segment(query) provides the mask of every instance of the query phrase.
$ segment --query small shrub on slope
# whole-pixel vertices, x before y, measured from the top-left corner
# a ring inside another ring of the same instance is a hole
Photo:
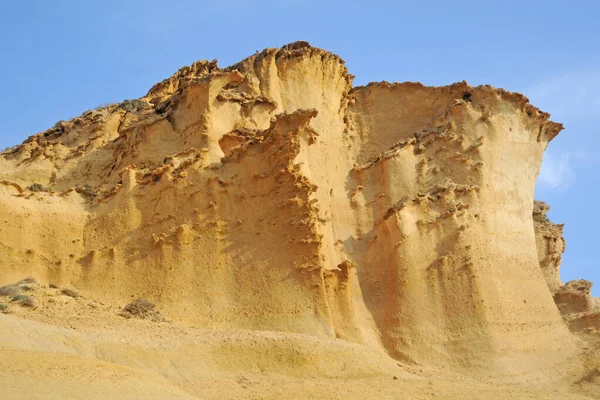
[[[120,313],[120,315],[126,318],[131,318],[144,319],[151,320],[155,322],[164,322],[165,318],[155,309],[156,305],[142,298],[139,298],[128,304],[124,307]]]
[[[48,189],[46,188],[42,185],[38,183],[35,183],[27,187],[27,191],[28,190],[32,192],[48,192]]]
[[[23,295],[17,295],[12,298],[12,301],[24,307],[35,307],[35,303],[33,299],[29,296]]]
[[[71,289],[66,288],[61,290],[61,294],[74,298],[76,298],[80,297],[79,293],[72,289]]]

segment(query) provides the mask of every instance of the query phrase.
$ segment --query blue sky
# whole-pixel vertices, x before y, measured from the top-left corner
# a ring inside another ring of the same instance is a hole
[[[179,68],[199,59],[218,59],[221,66],[229,65],[265,47],[277,47],[296,40],[304,40],[343,56],[358,85],[374,81],[419,81],[429,85],[441,85],[463,80],[473,84],[488,84],[527,94],[535,105],[552,114],[554,120],[565,123],[566,130],[549,145],[535,195],[552,205],[551,219],[566,223],[567,250],[563,263],[563,280],[586,278],[598,283],[593,292],[600,297],[600,255],[596,250],[596,237],[600,216],[595,210],[596,199],[600,197],[600,130],[598,122],[600,115],[600,5],[593,1],[431,1],[409,2],[393,1],[231,0],[227,1],[155,0],[0,0],[0,74],[3,78],[0,100],[0,148],[15,145],[30,135],[51,127],[58,120],[71,118],[99,105],[142,96],[155,83],[169,76]]]

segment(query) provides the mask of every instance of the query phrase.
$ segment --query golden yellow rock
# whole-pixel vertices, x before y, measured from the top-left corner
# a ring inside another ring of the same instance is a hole
[[[223,70],[214,62],[199,61],[153,87],[144,97],[95,110],[29,138],[25,143],[0,155],[0,283],[9,284],[31,275],[42,283],[74,287],[93,303],[87,307],[79,297],[67,302],[51,301],[53,294],[35,289],[36,307],[1,319],[30,338],[24,348],[13,341],[3,345],[16,357],[15,349],[23,349],[22,363],[50,347],[85,367],[90,357],[161,376],[165,381],[152,380],[157,389],[168,380],[188,393],[164,387],[172,396],[214,398],[245,396],[219,389],[240,374],[253,375],[257,389],[268,398],[297,396],[298,383],[288,377],[305,378],[306,398],[322,398],[341,391],[330,378],[356,378],[347,397],[362,398],[399,393],[425,394],[421,378],[436,379],[441,398],[523,398],[565,398],[568,388],[587,369],[578,360],[580,349],[560,316],[547,285],[552,280],[538,265],[555,248],[542,251],[533,226],[533,192],[545,147],[563,129],[521,95],[488,86],[471,87],[465,82],[443,87],[427,87],[417,83],[375,83],[355,88],[341,58],[298,41],[279,49],[268,49]],[[155,303],[169,322],[154,323],[119,317],[118,309],[135,298],[145,298]],[[81,316],[76,334],[61,327],[71,312]],[[378,394],[360,379],[388,379]],[[201,390],[203,379],[217,377],[220,383]],[[504,387],[499,383],[526,383],[544,386]],[[281,391],[267,386],[279,380]],[[41,357],[40,367],[53,360]]]

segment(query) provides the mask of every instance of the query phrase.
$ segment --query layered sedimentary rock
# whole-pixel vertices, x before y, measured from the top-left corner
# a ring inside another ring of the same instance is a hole
[[[546,215],[550,208],[547,204],[541,201],[535,201],[533,214],[536,242],[540,267],[545,277],[549,289],[560,312],[568,323],[570,329],[575,332],[588,331],[595,331],[600,329],[600,299],[594,298],[591,293],[593,283],[584,279],[569,281],[564,285],[560,277],[560,271],[562,256],[565,250],[565,240],[562,236],[564,225],[551,222]]]
[[[592,282],[585,280],[574,280],[568,282],[555,291],[553,295],[555,302],[563,317],[567,321],[569,328],[572,332],[580,332],[595,333],[600,330],[600,299],[593,297],[591,293]]]
[[[592,311],[596,306],[596,299],[591,296],[591,289],[593,285],[590,281],[584,280],[574,280],[560,287],[553,295],[556,303],[561,313],[566,314],[585,312]]]
[[[536,242],[540,267],[546,279],[546,281],[551,292],[558,290],[563,284],[560,275],[560,267],[562,260],[562,256],[566,247],[566,243],[563,237],[563,232],[564,224],[557,224],[550,221],[546,215],[550,208],[545,202],[539,201],[535,201],[533,212],[533,216]]]
[[[355,88],[341,58],[300,41],[279,49],[268,49],[224,70],[214,62],[200,61],[153,87],[145,97],[91,111],[35,136],[0,156],[0,281],[9,282],[30,274],[44,281],[70,284],[105,301],[122,301],[141,295],[158,303],[171,320],[201,327],[285,331],[342,339],[383,349],[398,360],[484,373],[517,373],[556,363],[569,356],[573,347],[539,267],[533,219],[533,192],[544,149],[562,128],[521,95],[487,86],[473,87],[464,82],[444,87],[429,87],[416,83],[392,84],[385,82]]]

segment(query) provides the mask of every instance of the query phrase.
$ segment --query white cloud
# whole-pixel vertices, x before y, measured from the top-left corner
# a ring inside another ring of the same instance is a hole
[[[561,153],[558,157],[547,151],[544,156],[540,173],[538,179],[538,184],[546,188],[563,190],[571,186],[575,183],[576,176],[571,164],[572,154],[568,152]]]

